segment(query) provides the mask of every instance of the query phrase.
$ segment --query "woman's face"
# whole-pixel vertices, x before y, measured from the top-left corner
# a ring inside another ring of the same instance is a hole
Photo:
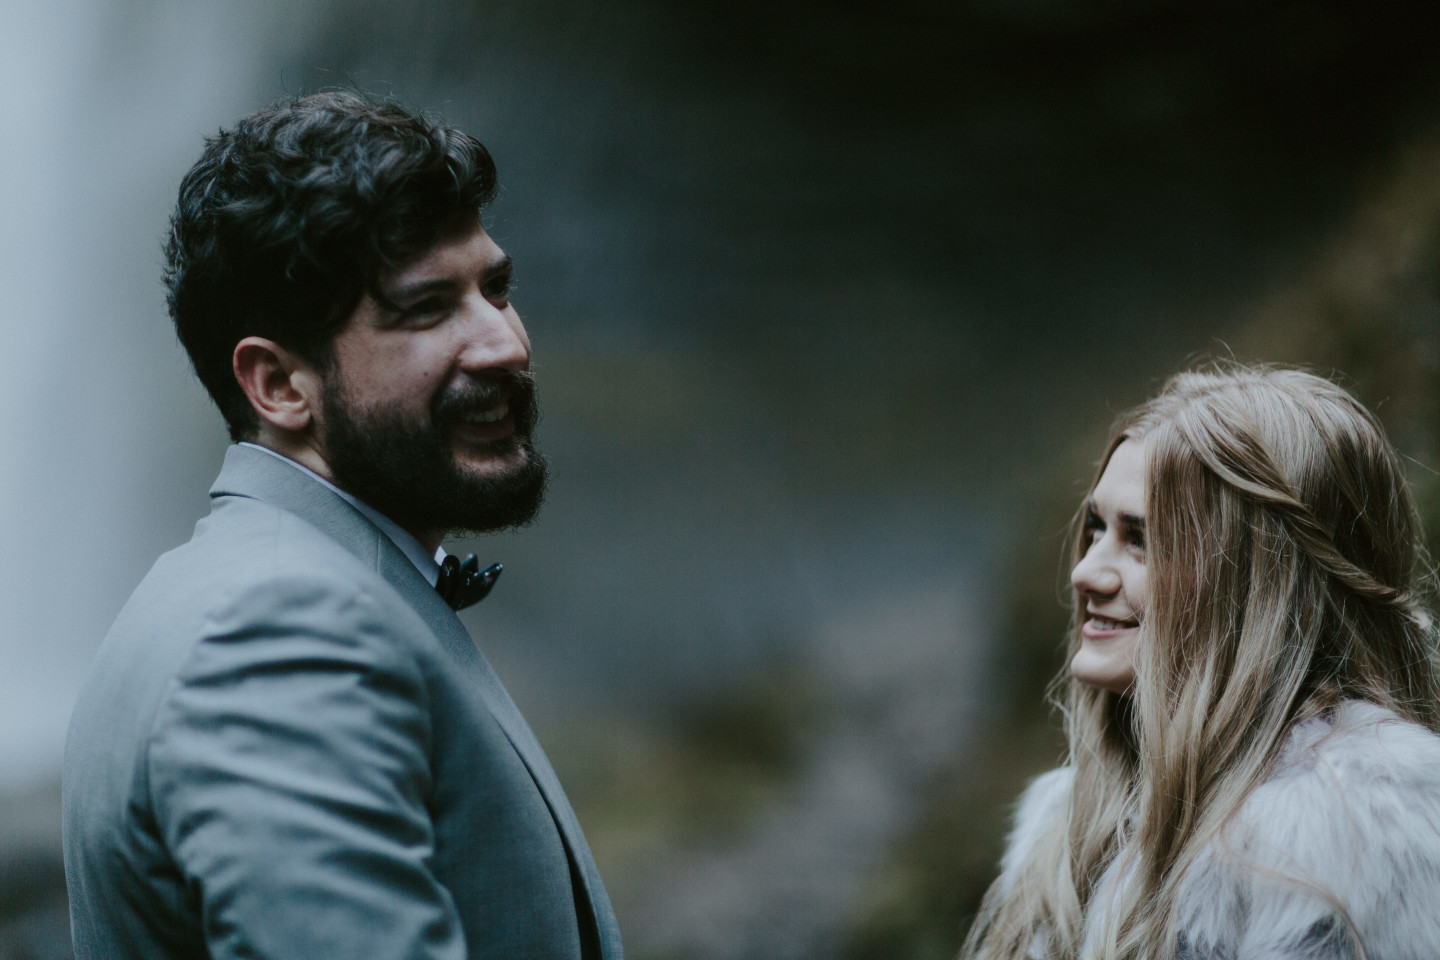
[[[1070,663],[1071,675],[1084,683],[1118,693],[1126,693],[1134,681],[1134,658],[1147,598],[1147,574],[1145,548],[1145,512],[1144,443],[1126,439],[1114,451],[1087,503],[1082,557],[1072,571],[1071,579],[1082,605],[1081,647]]]

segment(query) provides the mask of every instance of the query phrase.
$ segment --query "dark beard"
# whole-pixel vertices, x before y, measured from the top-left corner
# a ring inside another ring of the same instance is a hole
[[[323,450],[336,485],[408,530],[445,530],[458,535],[487,533],[525,525],[533,520],[543,500],[547,477],[547,461],[532,447],[531,434],[539,416],[532,374],[491,372],[469,378],[433,399],[428,424],[392,406],[359,411],[346,395],[334,372],[326,378],[323,397]],[[456,461],[451,448],[452,430],[467,414],[492,407],[504,397],[515,425],[515,434],[490,446],[497,456],[512,456],[523,450],[523,461],[509,472],[476,477],[466,473]]]

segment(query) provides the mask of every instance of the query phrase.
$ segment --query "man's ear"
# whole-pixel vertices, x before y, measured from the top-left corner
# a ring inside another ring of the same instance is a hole
[[[305,432],[314,423],[322,398],[322,381],[312,364],[271,340],[251,335],[238,342],[232,356],[234,375],[253,408],[265,424],[289,434]]]

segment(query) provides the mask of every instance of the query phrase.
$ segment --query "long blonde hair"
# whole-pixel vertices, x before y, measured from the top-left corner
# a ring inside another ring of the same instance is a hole
[[[1146,960],[1174,955],[1176,893],[1187,868],[1265,776],[1291,727],[1348,699],[1368,700],[1440,733],[1440,693],[1433,622],[1427,605],[1432,577],[1400,460],[1374,416],[1349,394],[1326,379],[1294,369],[1225,365],[1184,372],[1170,379],[1158,396],[1118,420],[1095,478],[1124,439],[1146,442],[1147,596],[1132,695],[1118,696],[1065,677],[1060,681],[1074,781],[1067,816],[1055,822],[1008,878],[989,891],[961,956],[978,960],[1024,957],[1040,939],[1047,957],[1075,958],[1085,935],[1086,911],[1097,880],[1118,859],[1127,880],[1104,905],[1099,955],[1107,960]],[[1073,605],[1069,655],[1078,651],[1081,603]],[[1084,550],[1077,521],[1074,557]]]

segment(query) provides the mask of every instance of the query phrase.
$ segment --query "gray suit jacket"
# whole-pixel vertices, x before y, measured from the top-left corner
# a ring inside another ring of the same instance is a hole
[[[538,742],[460,621],[403,553],[369,521],[324,486],[263,451],[231,447],[212,491],[212,511],[188,543],[161,557],[127,603],[101,646],[71,722],[64,764],[64,842],[77,958],[271,958],[288,960],[493,957],[620,960],[622,950],[613,912],[575,816]]]

